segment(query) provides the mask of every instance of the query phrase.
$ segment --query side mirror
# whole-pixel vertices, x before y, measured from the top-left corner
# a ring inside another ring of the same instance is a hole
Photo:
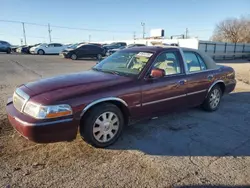
[[[153,78],[160,78],[165,76],[165,71],[162,69],[155,68],[151,70],[150,77]]]

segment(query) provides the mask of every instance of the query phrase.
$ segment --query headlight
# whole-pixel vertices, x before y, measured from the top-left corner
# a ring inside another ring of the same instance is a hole
[[[70,106],[66,104],[59,105],[55,105],[45,106],[41,105],[31,102],[27,102],[26,106],[25,104],[24,113],[25,113],[37,119],[41,119],[56,118],[65,116],[72,115],[72,110]]]

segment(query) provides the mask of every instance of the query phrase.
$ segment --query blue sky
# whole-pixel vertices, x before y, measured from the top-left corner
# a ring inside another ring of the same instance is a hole
[[[183,34],[188,27],[190,36],[197,37],[204,40],[209,39],[213,31],[215,24],[226,18],[235,17],[239,17],[243,15],[250,16],[250,0],[170,0],[91,0],[44,0],[40,1],[34,0],[1,0],[0,16],[0,20],[11,20],[42,24],[46,25],[50,22],[52,31],[52,42],[58,42],[67,43],[84,41],[89,39],[89,35],[91,35],[91,41],[127,39],[132,39],[134,31],[137,37],[142,37],[142,29],[141,22],[145,22],[146,28],[146,35],[149,36],[150,29],[159,28],[163,28],[167,37],[177,34]],[[21,37],[23,39],[22,26],[20,23],[8,23],[0,21],[0,40],[6,40],[14,44],[20,44]],[[31,44],[39,42],[49,42],[48,31],[48,27],[25,24],[27,39],[27,43]],[[53,27],[54,26],[63,26],[75,28],[97,29],[104,30],[108,30],[111,32],[102,32],[83,30],[78,30]]]

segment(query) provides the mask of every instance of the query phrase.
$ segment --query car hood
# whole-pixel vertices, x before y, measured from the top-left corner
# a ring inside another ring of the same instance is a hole
[[[87,92],[102,88],[105,88],[119,84],[119,85],[130,81],[134,78],[120,76],[115,74],[99,72],[99,71],[90,70],[78,73],[64,75],[50,78],[42,79],[38,81],[32,82],[25,84],[25,86],[29,91],[28,95],[32,96],[30,97],[42,94],[47,100],[53,99],[57,100],[63,98],[78,94],[84,94],[84,92]]]
[[[69,52],[74,50],[76,49],[71,48],[67,48],[61,51],[64,52]]]

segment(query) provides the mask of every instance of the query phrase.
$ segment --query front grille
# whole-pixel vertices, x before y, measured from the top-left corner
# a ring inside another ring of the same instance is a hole
[[[22,112],[24,106],[27,101],[28,101],[29,97],[26,93],[24,93],[21,89],[17,88],[13,96],[13,102],[14,106],[18,111]]]

